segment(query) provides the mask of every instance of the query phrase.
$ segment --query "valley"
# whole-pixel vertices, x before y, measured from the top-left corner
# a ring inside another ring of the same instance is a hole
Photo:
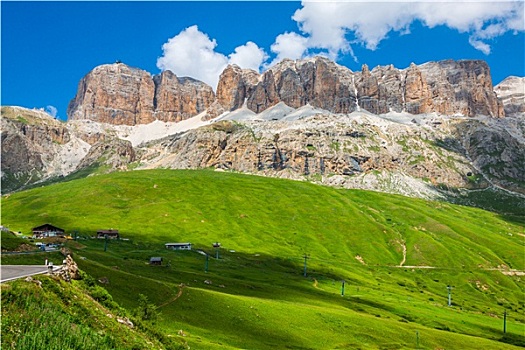
[[[525,1],[305,1],[2,1],[2,57],[0,129],[0,349],[11,350],[516,350],[525,348]]]
[[[475,60],[431,62],[399,69],[390,65],[354,72],[323,57],[283,61],[261,74],[230,64],[222,73],[216,90],[202,82],[165,71],[157,76],[119,62],[96,67],[82,78],[68,107],[68,121],[59,121],[41,110],[2,106],[2,264],[40,265],[47,259],[58,264],[70,253],[81,272],[71,280],[67,272],[2,283],[2,349],[21,349],[295,349],[513,349],[525,346],[525,252],[525,156],[523,78],[511,77],[493,88],[487,63]],[[60,250],[13,255],[9,252],[36,250],[32,229],[46,223],[66,232],[59,240]],[[181,243],[192,250],[167,250],[166,243]],[[96,238],[117,230],[119,239]]]
[[[79,266],[95,285],[106,289],[120,308],[119,317],[129,316],[136,307],[140,293],[158,308],[158,320],[142,322],[158,332],[159,347],[208,349],[271,348],[435,349],[439,348],[486,349],[511,349],[524,344],[523,292],[524,246],[523,217],[508,217],[474,208],[366,191],[337,189],[302,182],[207,170],[144,170],[100,175],[20,192],[3,199],[3,221],[13,230],[26,233],[40,221],[50,222],[78,233],[78,240],[64,243]],[[118,228],[123,240],[109,240],[105,249],[104,240],[88,238],[101,227]],[[193,251],[170,251],[163,246],[166,242],[191,241]],[[2,255],[2,264],[23,262],[24,258]],[[151,266],[148,262],[153,255],[164,258],[162,266]],[[447,305],[447,286],[452,286],[452,305]],[[502,332],[504,311],[507,315],[507,334]],[[212,242],[221,242],[218,260]],[[209,254],[208,263],[196,249]],[[64,303],[73,296],[61,296]],[[86,278],[71,285],[86,283]]]

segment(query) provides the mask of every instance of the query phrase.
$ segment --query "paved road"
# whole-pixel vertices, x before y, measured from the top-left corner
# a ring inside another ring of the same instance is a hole
[[[1,272],[0,277],[1,275],[0,283],[16,279],[38,274],[48,273],[48,266],[44,265],[1,265]]]

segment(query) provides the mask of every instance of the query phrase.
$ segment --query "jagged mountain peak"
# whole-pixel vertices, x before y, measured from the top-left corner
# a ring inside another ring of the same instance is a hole
[[[488,65],[482,61],[451,61],[429,62],[422,65],[411,64],[408,68],[400,70],[392,65],[374,67],[371,71],[365,64],[360,72],[353,72],[346,67],[341,66],[325,57],[319,56],[311,58],[298,60],[284,60],[264,72],[257,82],[244,80],[238,73],[233,87],[225,81],[221,82],[221,104],[228,110],[238,109],[246,98],[248,108],[257,114],[281,101],[294,108],[310,104],[315,107],[325,109],[335,113],[348,113],[362,109],[377,114],[393,111],[400,112],[405,111],[415,114],[435,112],[448,115],[458,114],[467,116],[486,115],[493,117],[500,117],[504,115],[503,108],[493,91]]]
[[[81,80],[76,97],[70,103],[68,123],[38,123],[23,117],[32,113],[21,111],[22,119],[2,118],[2,179],[15,178],[14,186],[52,177],[66,175],[78,167],[87,169],[102,159],[110,160],[109,169],[125,169],[131,161],[141,168],[156,167],[183,168],[212,167],[301,179],[313,174],[329,185],[385,190],[384,183],[393,174],[402,194],[432,196],[434,192],[424,192],[423,188],[444,184],[458,187],[481,186],[496,185],[523,192],[523,154],[525,99],[523,92],[523,78],[509,78],[493,88],[488,65],[482,61],[438,61],[399,69],[391,65],[370,68],[366,65],[354,72],[324,57],[313,57],[300,60],[284,60],[263,73],[233,65],[227,66],[221,74],[216,95],[209,86],[193,78],[179,77],[169,70],[154,76],[145,71],[119,63],[97,66]],[[419,188],[418,193],[409,192],[411,187]]]
[[[152,77],[150,73],[137,68],[133,68],[122,63],[115,63],[98,66],[81,79],[76,96],[71,101],[68,107],[67,114],[69,120],[90,120],[117,125],[127,125],[148,124],[155,120],[168,121],[178,121],[189,118],[200,113],[210,106],[215,99],[215,95],[211,87],[204,83],[190,77],[178,77],[170,71],[165,71],[158,76]]]
[[[188,77],[178,77],[168,70],[153,78],[148,72],[119,63],[103,65],[95,68],[81,80],[76,97],[71,102],[68,109],[69,120],[85,119],[119,125],[147,124],[155,120],[166,121],[178,121],[190,118],[208,109],[207,119],[212,119],[224,111],[231,111],[244,106],[258,114],[281,101],[294,109],[307,105],[337,113],[349,113],[363,109],[376,114],[392,111],[416,114],[434,112],[447,115],[454,115],[503,117],[504,113],[503,107],[494,93],[488,65],[483,61],[476,60],[427,62],[421,65],[412,64],[406,69],[397,69],[392,65],[375,67],[371,70],[364,64],[361,72],[355,72],[322,56],[317,56],[299,60],[285,59],[261,74],[251,69],[242,69],[236,65],[228,65],[221,74],[216,93],[206,84]]]

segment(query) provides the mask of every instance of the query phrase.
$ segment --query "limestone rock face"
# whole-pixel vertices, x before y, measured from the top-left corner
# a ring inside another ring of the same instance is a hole
[[[180,78],[170,71],[165,71],[153,78],[155,85],[155,91],[153,103],[154,115],[156,119],[167,122],[177,122],[189,118],[198,114],[203,111],[215,101],[215,95],[211,87],[201,82],[191,78]]]
[[[516,192],[525,193],[525,187],[521,184],[525,183],[525,119],[522,117],[509,117],[500,120],[494,119],[480,120],[482,121],[473,120],[469,123],[459,123],[455,131],[456,138],[461,145],[466,151],[472,164],[494,182],[505,188]]]
[[[109,166],[111,170],[126,170],[128,164],[134,161],[136,157],[135,152],[130,142],[128,141],[116,138],[113,138],[104,140],[94,144],[84,158],[79,163],[76,168],[77,171],[95,164]]]
[[[116,125],[129,125],[146,124],[156,120],[175,122],[187,119],[207,110],[206,119],[212,119],[224,111],[231,111],[241,108],[244,104],[255,113],[259,113],[281,102],[293,108],[309,105],[336,113],[349,113],[362,109],[379,115],[391,111],[419,114],[434,112],[447,115],[461,114],[467,116],[485,115],[493,117],[504,117],[504,109],[493,90],[489,68],[484,61],[450,61],[432,62],[417,66],[413,63],[406,69],[400,70],[392,66],[378,66],[371,70],[364,64],[361,72],[354,72],[323,57],[302,60],[284,60],[271,68],[261,75],[254,71],[230,65],[221,73],[216,97],[212,88],[201,82],[190,78],[180,78],[168,70],[153,78],[148,72],[119,63],[96,67],[80,81],[77,94],[68,107],[69,120],[89,120]],[[511,112],[520,107],[509,107]]]
[[[136,154],[130,141],[120,139],[117,132],[118,128],[133,128],[129,126],[117,126],[102,124],[87,120],[64,122],[56,120],[41,110],[30,110],[26,108],[5,106],[1,108],[1,166],[2,192],[6,193],[32,185],[37,182],[52,179],[60,180],[76,171],[87,170],[86,174],[93,172],[100,173],[121,170],[128,170],[128,165],[136,160]]]
[[[467,116],[485,115],[493,117],[504,117],[503,107],[493,90],[489,67],[484,61],[450,61],[432,62],[417,66],[413,64],[406,69],[400,70],[392,66],[379,66],[371,70],[365,64],[360,72],[354,72],[323,57],[317,57],[304,60],[284,60],[262,74],[259,80],[248,80],[239,68],[230,66],[222,74],[218,87],[218,102],[228,110],[239,108],[246,97],[248,101],[248,108],[257,114],[282,101],[292,108],[298,108],[307,104],[336,113],[349,113],[362,108],[374,114],[382,114],[391,111],[419,114],[434,112],[449,115],[459,114]]]
[[[430,106],[431,110],[446,115],[461,114],[467,116],[484,115],[494,117],[504,117],[503,105],[498,99],[493,89],[489,66],[485,62],[478,60],[471,60],[457,61],[447,60],[439,62],[432,62],[424,64],[419,67],[431,92],[432,102]]]
[[[365,63],[362,67],[362,73],[359,79],[356,84],[356,89],[357,95],[354,91],[353,95],[356,99],[358,95],[360,97],[359,104],[363,109],[368,110],[378,110],[379,88],[378,81],[376,77],[371,75],[370,71],[367,65]]]
[[[1,158],[2,180],[2,191],[7,192],[15,188],[37,181],[53,170],[52,161],[62,146],[70,143],[72,136],[65,124],[38,110],[29,110],[22,107],[5,107],[1,108]]]
[[[430,112],[432,111],[433,104],[432,106],[431,92],[425,78],[422,73],[416,65],[412,64],[406,71],[405,82],[405,91],[404,95],[406,111],[413,114],[418,114]]]
[[[257,72],[247,69],[242,69],[236,65],[230,65],[222,72],[217,88],[217,102],[223,106],[226,111],[231,111],[242,107],[247,96],[252,94],[255,87],[256,86],[260,76]]]
[[[525,124],[516,118],[501,118],[481,117],[471,118],[427,115],[423,117],[390,120],[368,113],[358,113],[351,115],[326,113],[295,120],[255,120],[233,121],[223,120],[203,127],[138,146],[137,157],[143,168],[167,168],[182,169],[213,168],[285,178],[315,181],[328,185],[376,190],[420,197],[435,198],[440,187],[478,189],[490,186],[499,186],[518,193],[524,193],[525,156],[523,152],[525,145]]]
[[[104,123],[119,125],[132,125],[148,123],[154,120],[153,111],[153,103],[155,88],[151,75],[147,72],[120,63],[97,66],[80,81],[76,96],[69,104],[67,112],[69,120],[86,119]]]
[[[497,85],[494,89],[499,99],[502,101],[506,115],[510,115],[521,114],[525,113],[525,77],[518,77],[512,76],[507,78]]]
[[[262,81],[257,84],[252,91],[251,95],[247,96],[247,107],[256,113],[259,113],[272,106],[280,102],[280,100],[276,90],[276,85],[274,77],[273,72],[269,71],[262,76]]]
[[[254,122],[240,125],[227,121],[217,123],[183,134],[179,134],[145,146],[139,152],[140,163],[170,168],[187,169],[210,167],[293,179],[316,178],[328,185],[337,177],[344,182],[336,185],[356,187],[366,174],[377,172],[401,173],[414,178],[427,178],[435,184],[444,183],[454,186],[462,187],[466,186],[466,174],[475,170],[465,162],[463,157],[455,152],[429,146],[420,137],[431,137],[432,133],[415,127],[400,126],[395,123],[385,123],[374,117],[367,118],[363,121],[353,121],[343,116],[317,116],[304,121],[288,122]],[[447,161],[452,162],[455,167],[442,167]],[[394,185],[388,191],[397,191]],[[169,156],[161,155],[163,149]]]
[[[292,107],[297,108],[309,104],[315,107],[338,113],[347,113],[355,110],[355,96],[351,95],[354,93],[352,72],[348,69],[337,64],[325,58],[319,57],[312,59],[295,61],[289,60],[284,60],[263,74],[267,75],[270,71],[274,78],[278,100],[274,104],[281,101]]]
[[[121,63],[98,66],[80,80],[76,96],[69,104],[67,113],[69,120],[89,120],[116,125],[128,125],[147,124],[155,120],[168,121],[178,121],[189,118],[205,110],[215,99],[215,95],[211,87],[199,81],[189,78],[180,78],[168,70],[153,78],[150,74],[142,70],[130,67]]]

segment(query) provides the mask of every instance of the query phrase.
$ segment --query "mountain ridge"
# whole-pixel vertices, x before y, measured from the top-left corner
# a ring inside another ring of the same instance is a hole
[[[320,57],[299,61],[285,60],[262,74],[230,65],[222,73],[216,93],[203,83],[191,78],[180,78],[168,71],[153,77],[147,72],[119,63],[97,67],[79,82],[79,92],[70,105],[71,118],[65,123],[53,121],[51,117],[25,118],[34,112],[2,106],[2,176],[4,193],[30,184],[71,175],[161,167],[180,169],[205,167],[310,181],[332,186],[369,189],[427,198],[443,198],[442,188],[474,190],[500,188],[516,193],[525,193],[525,154],[525,130],[523,78],[511,78],[493,89],[488,66],[482,61],[450,61],[432,62],[399,70],[391,66],[377,67],[371,70],[365,65],[359,74]],[[366,109],[389,107],[385,113],[373,113]],[[355,108],[348,113],[337,112],[343,106]],[[453,103],[447,100],[450,93],[455,95]],[[254,105],[261,107],[258,113],[253,110]],[[497,92],[503,95],[501,99],[495,98]]]
[[[242,69],[235,65],[228,65],[221,75],[215,92],[208,85],[192,78],[180,78],[168,70],[152,77],[148,72],[119,63],[97,66],[80,81],[77,94],[70,104],[67,112],[69,120],[86,119],[118,125],[146,124],[158,119],[162,121],[179,121],[208,110],[206,119],[211,119],[223,112],[241,108],[244,104],[255,113],[259,113],[280,102],[285,102],[289,107],[298,108],[307,104],[336,113],[349,113],[363,109],[375,114],[380,114],[392,111],[416,114],[435,112],[448,115],[460,114],[468,116],[485,115],[496,117],[503,117],[505,112],[493,89],[489,68],[485,61],[471,60],[428,62],[419,66],[412,64],[406,69],[398,69],[393,66],[378,66],[371,70],[364,64],[361,72],[354,72],[321,56],[303,60],[283,60],[261,74],[249,69]]]

